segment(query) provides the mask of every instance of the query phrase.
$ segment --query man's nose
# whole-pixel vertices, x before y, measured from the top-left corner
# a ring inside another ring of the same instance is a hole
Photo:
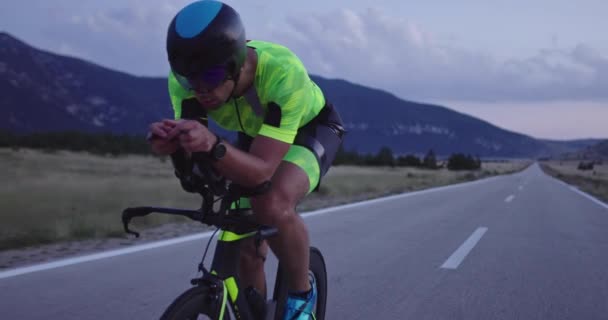
[[[202,84],[203,83],[198,83],[195,87],[195,91],[202,94],[208,94],[210,92],[209,88]]]

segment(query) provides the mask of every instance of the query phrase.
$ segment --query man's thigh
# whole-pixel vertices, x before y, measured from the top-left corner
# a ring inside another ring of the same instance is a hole
[[[314,153],[306,147],[298,145],[292,145],[283,159],[282,163],[275,174],[277,182],[278,183],[285,187],[290,184],[291,184],[290,179],[294,179],[299,185],[297,186],[298,190],[293,193],[299,195],[298,201],[307,194],[313,191],[319,182],[320,176],[320,165]],[[305,189],[301,195],[304,183],[306,185]],[[273,184],[275,184],[275,177],[273,177]]]

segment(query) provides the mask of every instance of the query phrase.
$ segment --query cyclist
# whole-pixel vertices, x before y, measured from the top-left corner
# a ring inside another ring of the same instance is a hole
[[[327,102],[322,91],[310,78],[303,64],[291,50],[281,45],[266,41],[246,40],[244,27],[239,15],[232,7],[219,1],[205,0],[191,3],[180,10],[170,23],[167,34],[167,52],[171,71],[168,78],[168,86],[175,117],[150,124],[151,147],[155,153],[167,155],[176,152],[180,148],[188,153],[201,153],[207,155],[215,169],[229,180],[247,187],[255,187],[271,180],[271,190],[261,195],[239,201],[240,208],[249,204],[258,222],[276,227],[279,231],[277,236],[268,241],[271,249],[286,268],[289,278],[288,285],[289,291],[284,319],[309,319],[316,296],[315,285],[308,275],[309,255],[309,236],[305,225],[295,209],[300,200],[318,188],[322,177],[326,174],[342,141],[344,131],[341,118],[331,103]],[[269,246],[265,242],[258,250],[252,240],[244,244],[240,265],[239,275],[246,287],[251,285],[266,297],[264,263]],[[226,130],[239,132],[234,145],[212,132],[207,125],[207,117]]]

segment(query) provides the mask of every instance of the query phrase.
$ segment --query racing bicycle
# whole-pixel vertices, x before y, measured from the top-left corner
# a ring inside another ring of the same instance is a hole
[[[242,288],[238,275],[240,245],[243,240],[253,238],[257,249],[263,241],[274,236],[279,232],[276,228],[256,223],[252,210],[248,208],[241,208],[239,200],[243,197],[253,197],[268,191],[271,186],[270,180],[254,188],[248,188],[232,183],[217,173],[203,154],[194,153],[190,158],[181,150],[171,155],[171,161],[175,170],[175,174],[184,190],[191,193],[198,193],[202,198],[202,206],[195,210],[155,207],[134,207],[126,208],[121,215],[125,232],[139,238],[139,233],[130,229],[129,224],[132,218],[145,216],[154,213],[183,216],[204,224],[217,228],[210,238],[198,267],[199,275],[190,281],[191,287],[176,298],[166,309],[159,319],[163,320],[212,319],[269,320],[282,318],[287,297],[287,273],[279,261],[272,296],[269,300],[252,287]],[[327,294],[327,276],[324,258],[318,248],[310,247],[309,276],[317,290],[317,297],[313,309],[314,319],[321,320],[325,317]],[[219,233],[212,262],[208,270],[204,265],[205,257],[212,239],[219,230]]]

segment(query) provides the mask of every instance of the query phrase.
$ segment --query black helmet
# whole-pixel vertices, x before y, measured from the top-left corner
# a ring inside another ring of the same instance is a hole
[[[191,3],[179,11],[170,23],[167,34],[167,52],[170,65],[173,72],[185,77],[194,76],[212,67],[223,66],[233,79],[237,79],[246,56],[246,45],[245,30],[239,15],[231,6],[218,1],[204,0]]]

